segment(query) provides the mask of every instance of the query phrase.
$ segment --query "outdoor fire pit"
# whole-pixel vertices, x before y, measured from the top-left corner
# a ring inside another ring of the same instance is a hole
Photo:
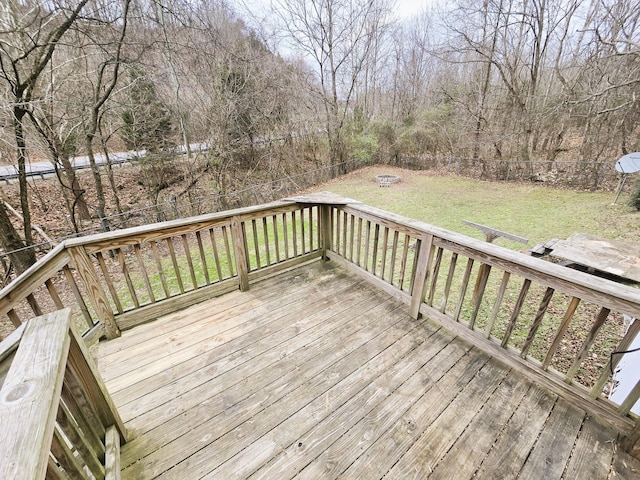
[[[401,180],[399,176],[384,174],[382,175],[377,175],[375,178],[380,187],[388,187],[392,184],[398,183]]]

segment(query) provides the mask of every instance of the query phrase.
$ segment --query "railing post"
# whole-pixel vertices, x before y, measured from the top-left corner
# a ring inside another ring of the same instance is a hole
[[[332,239],[331,210],[331,205],[326,205],[321,205],[321,242],[322,256],[324,260],[328,260],[327,252],[332,249]]]
[[[637,419],[634,427],[630,434],[623,438],[621,444],[622,448],[630,455],[636,458],[636,459],[640,459],[640,419]]]
[[[246,292],[249,288],[249,284],[248,273],[249,265],[246,248],[246,240],[240,219],[235,215],[231,220],[231,234],[238,277],[240,290]]]
[[[115,320],[113,312],[95,269],[84,247],[82,246],[76,246],[68,249],[72,260],[80,277],[84,283],[88,294],[93,304],[98,319],[103,323],[107,338],[110,339],[120,336],[120,332]]]
[[[430,269],[433,258],[433,235],[428,234],[420,239],[420,246],[415,274],[415,278],[411,295],[411,301],[409,313],[412,318],[417,319],[419,316],[419,309],[425,298],[427,282]]]
[[[0,479],[40,479],[45,478],[60,396],[63,384],[64,373],[70,341],[69,335],[70,315],[68,309],[31,319],[27,323],[15,356],[0,391],[0,422],[3,432],[3,439],[0,443]]]

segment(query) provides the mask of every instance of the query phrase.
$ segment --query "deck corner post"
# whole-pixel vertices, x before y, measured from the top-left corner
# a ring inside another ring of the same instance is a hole
[[[85,285],[87,293],[93,303],[96,314],[99,320],[103,323],[105,330],[105,334],[109,340],[120,336],[120,331],[116,323],[112,309],[93,264],[89,259],[89,255],[84,247],[82,245],[69,248],[69,254],[82,281]]]
[[[621,445],[622,449],[635,458],[640,460],[640,419],[637,419],[633,430],[626,436],[621,439]]]
[[[409,314],[412,318],[417,319],[419,315],[420,306],[424,301],[426,293],[427,283],[433,257],[433,235],[429,234],[420,239],[420,246],[415,274],[415,278],[411,295],[411,300]]]
[[[328,253],[332,248],[332,243],[331,241],[332,237],[331,214],[331,205],[326,205],[321,205],[321,241],[322,257],[325,261],[329,259],[328,257]]]
[[[248,275],[249,265],[246,246],[247,245],[245,232],[243,230],[241,221],[237,215],[231,218],[231,234],[238,277],[240,291],[249,291],[249,280]]]

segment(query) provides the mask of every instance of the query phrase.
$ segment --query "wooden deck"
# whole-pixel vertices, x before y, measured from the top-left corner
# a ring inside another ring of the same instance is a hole
[[[133,439],[122,447],[122,475],[124,479],[285,478],[327,479],[422,478],[623,479],[639,478],[640,463],[616,449],[616,434],[565,401],[535,385],[428,320],[414,321],[407,315],[407,307],[342,268],[319,261],[253,285],[249,292],[233,292],[122,333],[122,337],[99,344],[98,366]]]

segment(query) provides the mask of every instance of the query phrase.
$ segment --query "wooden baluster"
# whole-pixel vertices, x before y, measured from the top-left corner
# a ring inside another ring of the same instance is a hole
[[[231,254],[230,244],[229,237],[229,233],[227,227],[223,225],[222,230],[225,248],[225,252],[227,257],[228,262],[228,266],[230,273],[231,278],[236,274],[234,270],[234,258]]]
[[[238,217],[233,217],[231,225],[231,233],[238,276],[239,286],[241,291],[246,291],[249,289],[248,268],[248,262],[246,246],[246,231],[242,229],[242,225]]]
[[[313,212],[316,207],[310,207],[309,210],[309,251],[312,252],[314,251],[314,234],[313,236],[314,228],[314,221],[313,223],[314,217]],[[317,230],[316,228],[316,232],[317,234]]]
[[[443,247],[437,248],[433,272],[431,279],[431,284],[429,288],[429,293],[427,299],[427,304],[432,306],[435,294],[437,282],[439,276],[439,272],[442,259],[443,255]]]
[[[13,326],[17,328],[18,327],[22,324],[22,322],[17,314],[14,309],[10,309],[7,313],[7,315]]]
[[[369,256],[370,246],[370,242],[371,222],[367,219],[365,234],[365,240],[364,263],[364,268],[366,271],[370,271],[370,260]]]
[[[30,295],[27,295],[26,299],[33,312],[35,316],[40,316],[44,314],[33,294],[28,294]]]
[[[121,249],[116,249],[117,257],[124,277],[131,297],[136,309],[140,307],[140,303],[135,290],[132,280],[131,280],[127,263]]]
[[[472,302],[473,308],[471,316],[469,320],[469,328],[473,330],[476,319],[479,312],[491,269],[491,266],[486,264],[481,264],[479,269],[477,278],[472,297]]]
[[[267,217],[263,217],[262,220],[263,236],[265,248],[266,256],[266,262],[267,266],[271,265],[271,260],[270,247],[268,231]]]
[[[103,436],[108,426],[115,425],[123,441],[127,441],[127,432],[123,422],[112,400],[96,366],[84,342],[77,334],[73,325],[69,326],[70,339],[67,368],[79,383],[86,398],[94,409],[102,426],[101,431]]]
[[[637,419],[634,427],[632,431],[626,436],[622,440],[620,444],[624,451],[625,451],[636,459],[640,459],[640,419]]]
[[[61,299],[60,298],[58,293],[52,280],[49,279],[45,281],[45,285],[57,309],[64,309],[65,307]]]
[[[373,242],[372,263],[372,269],[371,271],[372,275],[376,275],[377,262],[378,258],[378,247],[380,232],[380,226],[377,222],[374,227],[374,238]]]
[[[458,254],[452,251],[452,255],[447,276],[447,279],[445,283],[445,287],[441,301],[440,310],[441,313],[445,313],[452,284],[456,267],[457,262]]]
[[[357,238],[356,255],[356,264],[361,267],[362,265],[361,258],[362,248],[362,230],[363,220],[359,216],[358,221],[358,234]]]
[[[120,480],[121,466],[120,461],[121,457],[120,450],[121,439],[115,426],[111,426],[107,428],[105,436],[105,480]]]
[[[461,286],[460,293],[457,305],[453,316],[453,320],[459,321],[460,316],[464,302],[465,297],[468,286],[471,273],[473,267],[474,261],[473,259],[469,258],[466,267]]]
[[[637,403],[640,398],[640,380],[638,380],[634,387],[628,395],[620,406],[618,410],[622,415],[628,415],[632,408]]]
[[[420,242],[418,261],[415,271],[415,279],[411,296],[411,300],[409,313],[412,318],[417,319],[419,316],[419,309],[425,298],[429,273],[431,269],[434,248],[432,235],[426,235]]]
[[[202,240],[201,231],[195,231],[198,246],[199,254],[201,263],[203,268],[203,272],[205,277],[205,285],[211,284],[206,257]]]
[[[399,234],[400,233],[394,229],[391,257],[390,264],[389,283],[394,286],[394,277],[396,265]]]
[[[71,480],[88,480],[89,478],[85,473],[78,459],[67,445],[62,433],[58,426],[55,427],[50,449],[50,450],[53,455]]]
[[[341,251],[341,221],[340,223],[341,211],[336,209],[335,210],[335,220],[333,217],[332,219],[334,227],[335,237],[333,244],[333,250],[339,255]]]
[[[580,298],[573,297],[564,316],[560,326],[552,344],[543,362],[542,367],[543,370],[547,370],[554,356],[558,349],[565,334],[568,329],[571,320],[580,302]]]
[[[98,459],[100,453],[93,450],[88,442],[84,439],[84,433],[74,419],[67,406],[62,401],[58,409],[57,420],[58,426],[71,443],[77,450],[83,462],[93,474],[95,478],[102,478],[104,475],[104,468]]]
[[[138,264],[139,268],[142,273],[144,282],[150,299],[150,303],[155,303],[155,297],[149,278],[144,261],[142,257],[141,249],[140,244],[136,243],[134,246],[134,251]]]
[[[218,249],[217,242],[213,227],[209,231],[209,235],[213,253],[214,258],[214,262],[218,281],[221,281],[223,278]]]
[[[342,255],[346,260],[347,256],[347,249],[348,243],[347,239],[348,235],[348,216],[347,212],[342,212],[343,221],[342,236],[343,234],[342,245]]]
[[[257,265],[256,269],[260,269],[261,267],[260,249],[259,246],[257,229],[256,220],[252,219],[251,221],[252,235],[254,247],[254,252],[256,260],[256,265]],[[251,270],[250,264],[248,269]]]
[[[168,247],[176,280],[179,288],[180,294],[184,294],[185,292],[180,269],[178,264],[173,241],[173,237],[169,237],[166,239]]]
[[[276,263],[280,263],[281,259],[280,255],[280,251],[279,236],[277,222],[277,216],[273,214],[272,219],[272,226],[274,234],[275,253],[276,257]]]
[[[291,215],[292,232],[293,240],[292,238],[293,250],[293,256],[296,257],[298,256],[298,240],[297,229],[296,212],[292,210]]]
[[[320,224],[321,234],[320,247],[322,251],[322,257],[325,261],[328,260],[328,253],[332,248],[332,235],[331,212],[331,207],[327,205],[322,205],[320,208]]]
[[[614,355],[603,369],[600,376],[588,394],[593,398],[598,398],[602,393],[604,387],[611,375],[611,371],[614,371],[623,356],[622,354],[618,355]],[[623,338],[617,346],[615,350],[617,352],[623,352],[629,349],[633,341],[640,332],[640,320],[634,320],[629,327]]]
[[[114,286],[107,266],[104,258],[101,252],[97,252],[96,257],[98,261],[99,266],[101,270],[106,284],[114,303],[119,314],[123,314],[123,308],[119,299],[118,294]]]
[[[531,280],[525,279],[518,298],[517,300],[504,336],[501,342],[501,347],[506,348],[511,335],[515,327],[518,318],[525,301],[527,294],[531,284]]]
[[[198,288],[198,284],[191,255],[188,239],[186,233],[181,235],[183,247],[189,270],[191,280],[194,290]]]
[[[414,247],[414,251],[413,260],[411,268],[411,274],[410,281],[409,292],[414,292],[414,286],[416,275],[417,265],[419,256],[420,242],[419,240],[416,240]]]
[[[70,370],[66,368],[65,372],[64,383],[61,395],[61,399],[70,414],[80,429],[85,442],[98,459],[104,455],[104,446],[102,442],[105,431],[95,411],[88,401],[78,380]]]
[[[94,323],[87,306],[75,280],[74,276],[69,267],[66,264],[63,268],[63,272],[76,301],[76,302],[82,313],[88,328],[94,328]]]
[[[410,239],[409,235],[405,234],[404,236],[403,253],[402,253],[400,269],[398,282],[398,286],[401,290],[405,290],[404,286],[407,263],[408,259],[408,255],[410,244]]]
[[[532,344],[536,334],[542,322],[544,316],[547,310],[549,304],[554,293],[554,289],[549,287],[546,290],[539,308],[533,323],[530,329],[524,345],[520,355],[522,358],[526,358],[529,350]]]
[[[382,260],[381,268],[381,272],[380,276],[383,280],[385,277],[387,262],[388,240],[389,236],[389,229],[386,227],[384,227],[383,236],[382,247],[382,251],[381,262]]]
[[[300,213],[300,219],[301,241],[301,255],[304,255],[306,252],[306,247],[305,226],[305,218],[304,211],[305,213],[305,208],[301,208]]]
[[[151,239],[150,243],[152,250],[152,252],[156,266],[157,271],[160,278],[164,293],[165,293],[165,298],[169,298],[171,296],[170,293],[162,265],[161,258],[158,249],[156,241],[152,240]]]
[[[585,339],[578,354],[575,359],[572,365],[565,376],[564,381],[570,383],[579,369],[582,362],[587,355],[590,348],[593,343],[598,332],[605,322],[610,312],[610,308],[602,307],[588,335]]]
[[[282,213],[283,234],[284,242],[285,256],[285,260],[287,260],[291,258],[289,254],[289,250],[288,231],[289,226],[287,221],[287,217],[286,213]]]
[[[350,215],[350,227],[349,244],[350,242],[349,250],[350,254],[349,258],[352,263],[354,260],[354,254],[355,232],[355,217],[352,215]]]
[[[488,340],[491,336],[491,332],[492,330],[500,310],[502,303],[510,278],[510,272],[505,271],[503,275],[499,289],[496,298],[493,310],[487,324],[485,328],[485,336]]]

